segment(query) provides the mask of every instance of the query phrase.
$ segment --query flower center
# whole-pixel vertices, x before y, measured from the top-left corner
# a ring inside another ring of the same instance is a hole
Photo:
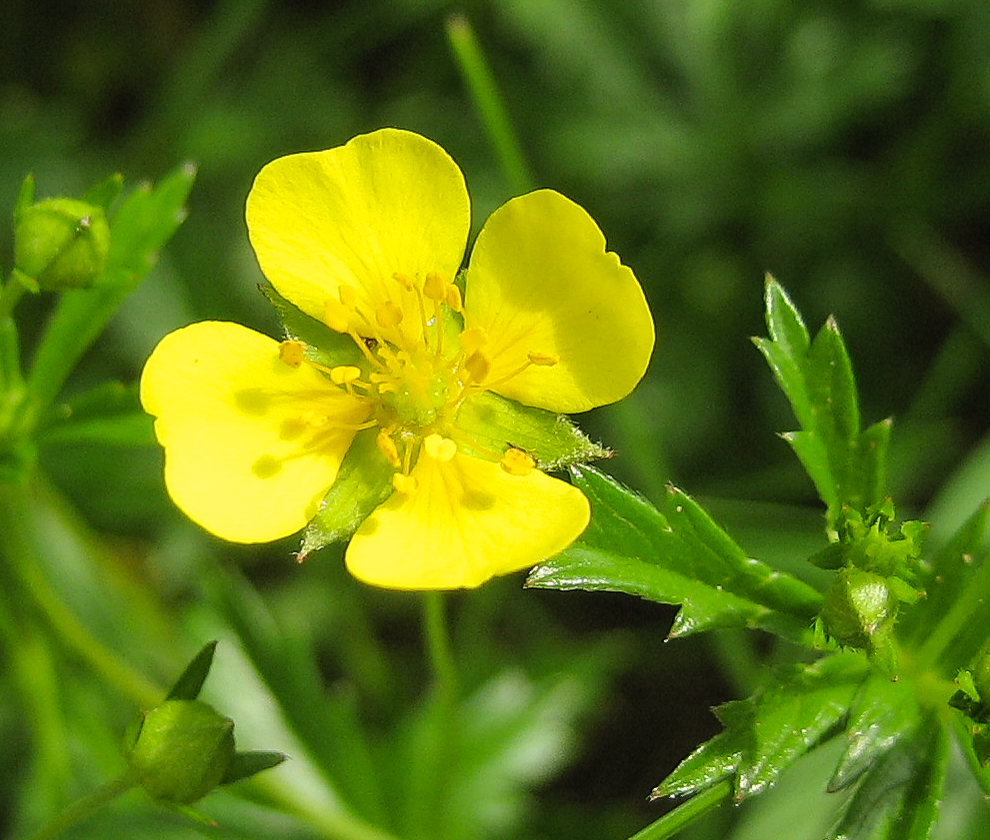
[[[334,384],[371,405],[370,419],[361,427],[379,426],[378,446],[399,473],[399,484],[408,490],[409,471],[422,450],[430,456],[426,441],[445,440],[455,450],[458,433],[454,425],[457,412],[466,399],[499,383],[490,381],[491,361],[485,349],[489,339],[482,329],[462,329],[458,316],[463,309],[459,287],[430,272],[421,282],[396,273],[394,296],[372,310],[358,300],[357,289],[342,283],[336,297],[325,301],[324,322],[336,332],[350,336],[367,362],[361,367],[346,365],[323,370]],[[524,474],[535,465],[526,453],[505,456],[501,453],[487,453],[512,474]],[[295,367],[305,361],[303,344],[286,340],[280,349],[282,361]],[[554,365],[557,357],[531,352],[519,371],[531,365]]]

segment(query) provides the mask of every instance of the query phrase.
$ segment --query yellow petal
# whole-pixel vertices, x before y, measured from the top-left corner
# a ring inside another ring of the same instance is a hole
[[[259,172],[247,200],[246,216],[250,239],[262,270],[277,291],[313,317],[322,318],[327,298],[337,300],[341,283],[356,290],[356,305],[372,317],[388,299],[398,302],[408,316],[402,330],[418,339],[420,322],[417,299],[393,278],[396,273],[423,283],[430,272],[452,281],[461,264],[470,225],[470,204],[462,173],[442,147],[413,132],[385,129],[356,137],[343,146],[324,151],[295,154],[274,160]]]
[[[490,357],[492,390],[525,404],[562,412],[575,412],[614,402],[629,394],[647,370],[655,339],[652,315],[635,275],[614,253],[605,251],[605,238],[593,219],[579,206],[558,193],[542,189],[511,200],[494,212],[477,238],[468,269],[464,305],[465,328],[480,328],[489,338],[484,352]],[[532,357],[539,361],[514,376]]]
[[[353,426],[362,422],[368,414],[367,405],[333,385],[306,363],[294,368],[279,358],[279,342],[235,323],[200,322],[169,334],[160,342],[148,360],[141,378],[141,401],[146,411],[156,417],[156,435],[165,449],[165,482],[172,499],[188,516],[219,537],[236,542],[265,542],[293,533],[307,524],[334,480],[341,461],[355,433]]]
[[[348,570],[363,582],[394,589],[448,589],[478,586],[492,577],[531,567],[566,548],[585,528],[589,520],[589,505],[583,494],[573,486],[534,469],[525,475],[510,475],[501,465],[456,453],[449,461],[422,455],[411,474],[414,479],[407,493],[397,490],[360,525],[345,554]]]

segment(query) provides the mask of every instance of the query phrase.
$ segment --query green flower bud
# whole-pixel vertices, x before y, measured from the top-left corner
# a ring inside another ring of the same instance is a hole
[[[200,799],[224,780],[234,758],[235,750],[232,721],[216,712],[210,705],[194,700],[167,700],[156,708],[143,713],[131,738],[128,759],[134,777],[156,801],[174,804],[190,804]]]
[[[990,706],[990,649],[984,649],[977,658],[972,671],[972,678],[975,689],[980,699],[985,706]]]
[[[41,201],[26,208],[19,214],[16,222],[14,247],[15,269],[31,283],[44,290],[88,287],[93,283],[105,264],[109,249],[110,233],[104,212],[101,208],[75,199],[55,198]]]
[[[840,644],[851,647],[872,650],[880,637],[885,639],[891,629],[898,607],[898,600],[883,576],[856,568],[845,568],[838,572],[826,595],[821,615],[826,632]]]

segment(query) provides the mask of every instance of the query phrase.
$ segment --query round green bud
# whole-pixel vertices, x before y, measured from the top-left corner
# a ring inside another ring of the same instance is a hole
[[[167,700],[154,709],[143,713],[134,732],[129,735],[131,742],[127,757],[132,774],[154,800],[167,803],[190,804],[201,798],[219,785],[230,767],[235,751],[232,721],[216,712],[210,705],[194,700]]]
[[[844,568],[838,572],[825,597],[821,618],[828,634],[842,645],[863,649],[870,648],[879,631],[889,629],[897,612],[898,601],[884,577],[875,573],[856,568]]]
[[[25,209],[18,217],[15,227],[14,256],[16,269],[38,284],[42,290],[56,290],[91,286],[104,266],[109,249],[110,235],[109,227],[102,209],[78,200],[65,198],[54,198],[38,202]]]

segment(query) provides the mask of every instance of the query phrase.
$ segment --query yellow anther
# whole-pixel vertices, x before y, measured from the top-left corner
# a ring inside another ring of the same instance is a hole
[[[338,287],[338,297],[342,305],[349,310],[354,311],[356,307],[357,290],[349,284],[340,284]]]
[[[401,285],[408,291],[412,291],[413,287],[413,283],[411,278],[404,274],[397,272],[393,274],[393,279]]]
[[[436,301],[444,301],[446,298],[446,287],[447,285],[443,279],[438,273],[431,272],[427,274],[424,284],[423,291],[426,298]]]
[[[418,482],[413,476],[401,473],[394,473],[391,480],[392,486],[396,491],[405,495],[410,495],[415,492],[418,487]]]
[[[375,315],[378,325],[383,328],[389,328],[397,326],[403,320],[403,314],[402,310],[397,304],[392,301],[387,301],[376,309]]]
[[[530,473],[535,467],[535,459],[525,451],[517,448],[509,448],[503,456],[500,462],[501,468],[511,475],[518,476],[524,476]]]
[[[279,357],[281,361],[290,367],[297,368],[301,365],[304,359],[304,346],[301,342],[293,340],[287,340],[280,343],[279,348]]]
[[[347,385],[361,378],[361,369],[356,366],[346,365],[342,365],[330,369],[330,378],[333,383],[337,385]]]
[[[456,453],[457,448],[455,442],[449,438],[445,438],[438,434],[434,433],[425,437],[423,441],[423,449],[426,455],[431,458],[438,461],[445,462],[450,461]]]
[[[487,335],[481,328],[473,327],[462,331],[459,338],[462,351],[466,356],[485,345],[488,341]]]
[[[449,284],[446,288],[445,301],[452,310],[459,313],[462,312],[463,306],[462,296],[458,287],[453,284]]]
[[[464,361],[464,366],[473,382],[478,383],[482,382],[488,377],[491,367],[490,362],[486,355],[480,350],[476,350]]]
[[[528,358],[531,363],[537,366],[545,366],[550,367],[559,363],[559,356],[555,354],[550,354],[535,352],[528,353]]]
[[[350,329],[351,309],[339,301],[329,298],[325,302],[324,307],[323,320],[326,325],[336,332],[343,334],[348,333]],[[340,287],[342,292],[344,287]]]
[[[397,469],[401,468],[402,464],[397,447],[392,437],[383,429],[379,431],[376,440],[376,444],[388,460],[390,464]]]

